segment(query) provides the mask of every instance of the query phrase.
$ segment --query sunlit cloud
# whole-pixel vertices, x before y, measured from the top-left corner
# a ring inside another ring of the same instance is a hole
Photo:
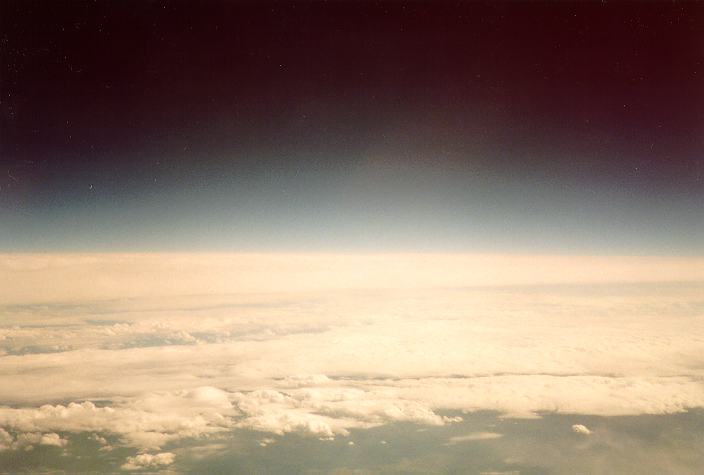
[[[351,433],[398,423],[411,423],[423,427],[451,427],[477,411],[496,411],[501,418],[530,419],[549,414],[614,416],[671,414],[704,407],[704,353],[701,284],[681,282],[696,277],[696,272],[677,259],[657,260],[516,257],[514,266],[508,256],[399,256],[303,256],[297,268],[278,256],[183,256],[94,256],[7,257],[3,260],[7,275],[29,275],[38,286],[64,273],[85,277],[61,279],[61,287],[74,301],[53,301],[50,289],[41,302],[22,303],[26,282],[3,288],[11,303],[0,308],[6,325],[0,328],[0,447],[6,451],[37,445],[71,450],[73,437],[84,434],[104,453],[122,447],[138,451],[123,460],[123,470],[157,469],[179,461],[175,445],[190,440],[206,440],[209,454],[237,431],[255,431],[262,447],[276,445],[277,438],[292,434],[324,440],[351,439]],[[448,437],[449,446],[500,439],[500,432],[478,431]],[[637,283],[641,270],[657,265],[669,270],[672,283]],[[534,271],[556,285],[530,286],[515,285]],[[417,265],[430,274],[406,276],[398,287],[386,280]],[[606,265],[623,280],[603,286],[598,267]],[[242,272],[245,266],[253,280],[227,281],[231,272]],[[482,265],[495,265],[490,280],[474,276]],[[83,289],[86,274],[107,284]],[[582,436],[593,433],[586,425],[574,424],[571,429]],[[278,269],[272,283],[263,278],[266,268]],[[187,293],[182,286],[190,281],[196,288]],[[286,293],[276,286],[292,286]],[[508,285],[498,285],[501,274]]]

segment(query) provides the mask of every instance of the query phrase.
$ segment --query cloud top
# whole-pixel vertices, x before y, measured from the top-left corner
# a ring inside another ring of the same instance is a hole
[[[406,289],[410,288],[622,282],[704,281],[704,258],[601,256],[486,255],[468,254],[387,254],[365,255],[315,254],[203,254],[0,254],[0,300],[6,304],[21,304],[63,302],[177,295],[208,295],[238,293],[308,292],[359,289]]]
[[[71,451],[73,436],[85,434],[105,452],[121,446],[135,451],[121,464],[124,470],[158,469],[177,464],[178,444],[191,439],[204,439],[217,448],[237,431],[255,431],[254,440],[265,446],[291,433],[322,439],[348,437],[351,432],[397,422],[429,426],[453,425],[471,411],[496,411],[506,418],[534,418],[549,413],[611,416],[673,413],[704,407],[704,312],[702,283],[468,287],[470,283],[519,282],[537,275],[559,282],[582,279],[595,282],[633,278],[651,266],[662,265],[665,273],[640,276],[641,280],[697,274],[675,273],[675,262],[634,258],[561,258],[488,256],[326,256],[156,256],[18,256],[0,258],[0,274],[9,287],[0,287],[11,302],[0,306],[0,451],[39,446]],[[477,432],[449,438],[448,445],[500,438],[495,432]],[[587,427],[576,423],[571,429],[582,436],[592,433]]]

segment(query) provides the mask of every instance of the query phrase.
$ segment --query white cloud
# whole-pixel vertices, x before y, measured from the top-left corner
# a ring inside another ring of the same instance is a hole
[[[275,442],[275,440],[274,438],[266,437],[259,440],[258,443],[260,446],[265,447]]]
[[[88,432],[107,450],[116,444],[154,452],[182,439],[224,437],[234,429],[249,429],[277,435],[295,432],[323,439],[349,435],[350,431],[399,421],[438,426],[455,422],[442,411],[496,410],[506,417],[538,417],[540,413],[623,415],[675,413],[704,405],[704,317],[701,284],[656,286],[461,288],[469,283],[520,282],[531,280],[530,264],[538,267],[536,281],[617,280],[663,265],[666,277],[693,275],[692,262],[634,258],[552,258],[496,256],[426,256],[356,257],[156,256],[116,256],[0,256],[1,294],[19,306],[0,307],[4,325],[0,331],[0,449],[49,443],[61,445],[68,434]],[[60,292],[44,286],[50,277],[62,282]],[[34,305],[44,298],[74,303]],[[491,433],[474,433],[450,442],[457,443]],[[125,463],[134,467],[151,459],[145,457]],[[486,265],[489,278],[474,278]],[[114,297],[110,302],[81,300]],[[39,286],[33,294],[27,283]]]
[[[592,434],[592,431],[585,426],[581,424],[575,424],[573,425],[572,426],[572,431],[579,434],[588,435]]]
[[[151,469],[163,467],[172,464],[175,458],[175,454],[168,452],[161,452],[163,453],[151,454],[140,454],[133,457],[128,457],[126,463],[121,466],[122,469],[130,471],[132,470]]]
[[[64,447],[68,445],[68,440],[55,433],[27,432],[20,432],[14,437],[8,432],[0,428],[0,450],[15,449],[32,450],[36,445],[47,446]]]
[[[68,443],[67,439],[61,438],[57,433],[50,433],[48,434],[43,434],[39,441],[39,445],[44,445],[62,447],[66,446]]]
[[[459,443],[486,440],[490,440],[499,438],[503,437],[503,434],[492,432],[475,432],[462,436],[458,436],[450,437],[446,445],[455,445]]]
[[[98,407],[90,401],[65,405],[44,405],[38,408],[18,408],[0,407],[0,425],[26,434],[47,431],[108,433],[118,435],[125,445],[141,448],[158,448],[171,441],[189,437],[199,437],[228,430],[232,424],[229,418],[234,414],[230,404],[223,392],[214,388],[205,387],[171,393],[150,393],[138,398],[125,399],[112,406]],[[31,442],[55,445],[55,434],[49,434],[48,438]]]

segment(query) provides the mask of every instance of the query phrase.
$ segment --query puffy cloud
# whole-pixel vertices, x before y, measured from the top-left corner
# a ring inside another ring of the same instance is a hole
[[[585,426],[581,424],[575,424],[573,425],[572,426],[572,431],[579,434],[588,435],[592,434],[592,431]]]
[[[121,469],[131,471],[131,470],[154,469],[170,465],[174,462],[175,454],[168,452],[161,452],[163,453],[151,454],[146,453],[144,454],[140,454],[132,457],[128,457],[126,463],[121,466]]]
[[[247,393],[238,393],[233,395],[236,405],[245,417],[237,422],[238,427],[281,434],[292,432],[306,433],[328,439],[337,435],[347,435],[351,428],[368,428],[392,422],[411,422],[430,425],[442,425],[462,419],[445,417],[436,414],[425,401],[408,400],[393,394],[385,394],[379,391],[337,386],[323,388],[300,388],[283,392],[271,390],[260,390]]]
[[[64,447],[68,444],[68,440],[55,433],[28,432],[24,433],[18,433],[14,438],[10,433],[5,430],[0,428],[0,450],[15,449],[32,450],[35,445],[48,446]]]
[[[38,408],[20,408],[0,407],[0,425],[21,432],[29,433],[48,431],[108,433],[117,435],[126,445],[142,448],[158,448],[168,442],[188,437],[197,437],[226,431],[232,424],[229,418],[234,413],[225,393],[215,388],[202,387],[191,390],[168,393],[151,393],[139,398],[125,399],[111,406],[98,407],[90,401],[65,405],[44,405]],[[56,434],[48,434],[43,440],[31,442],[49,445],[57,445]],[[98,435],[94,435],[94,440],[106,440]]]
[[[43,434],[40,439],[38,443],[40,445],[45,445],[61,447],[67,446],[68,442],[66,439],[62,438],[56,433],[50,433],[48,434]]]

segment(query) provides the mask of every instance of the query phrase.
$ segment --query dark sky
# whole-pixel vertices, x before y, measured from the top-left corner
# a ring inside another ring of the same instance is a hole
[[[704,245],[704,4],[578,4],[352,3],[246,4],[231,2],[0,2],[0,249],[11,250],[224,250],[437,250],[646,254],[702,254]]]

